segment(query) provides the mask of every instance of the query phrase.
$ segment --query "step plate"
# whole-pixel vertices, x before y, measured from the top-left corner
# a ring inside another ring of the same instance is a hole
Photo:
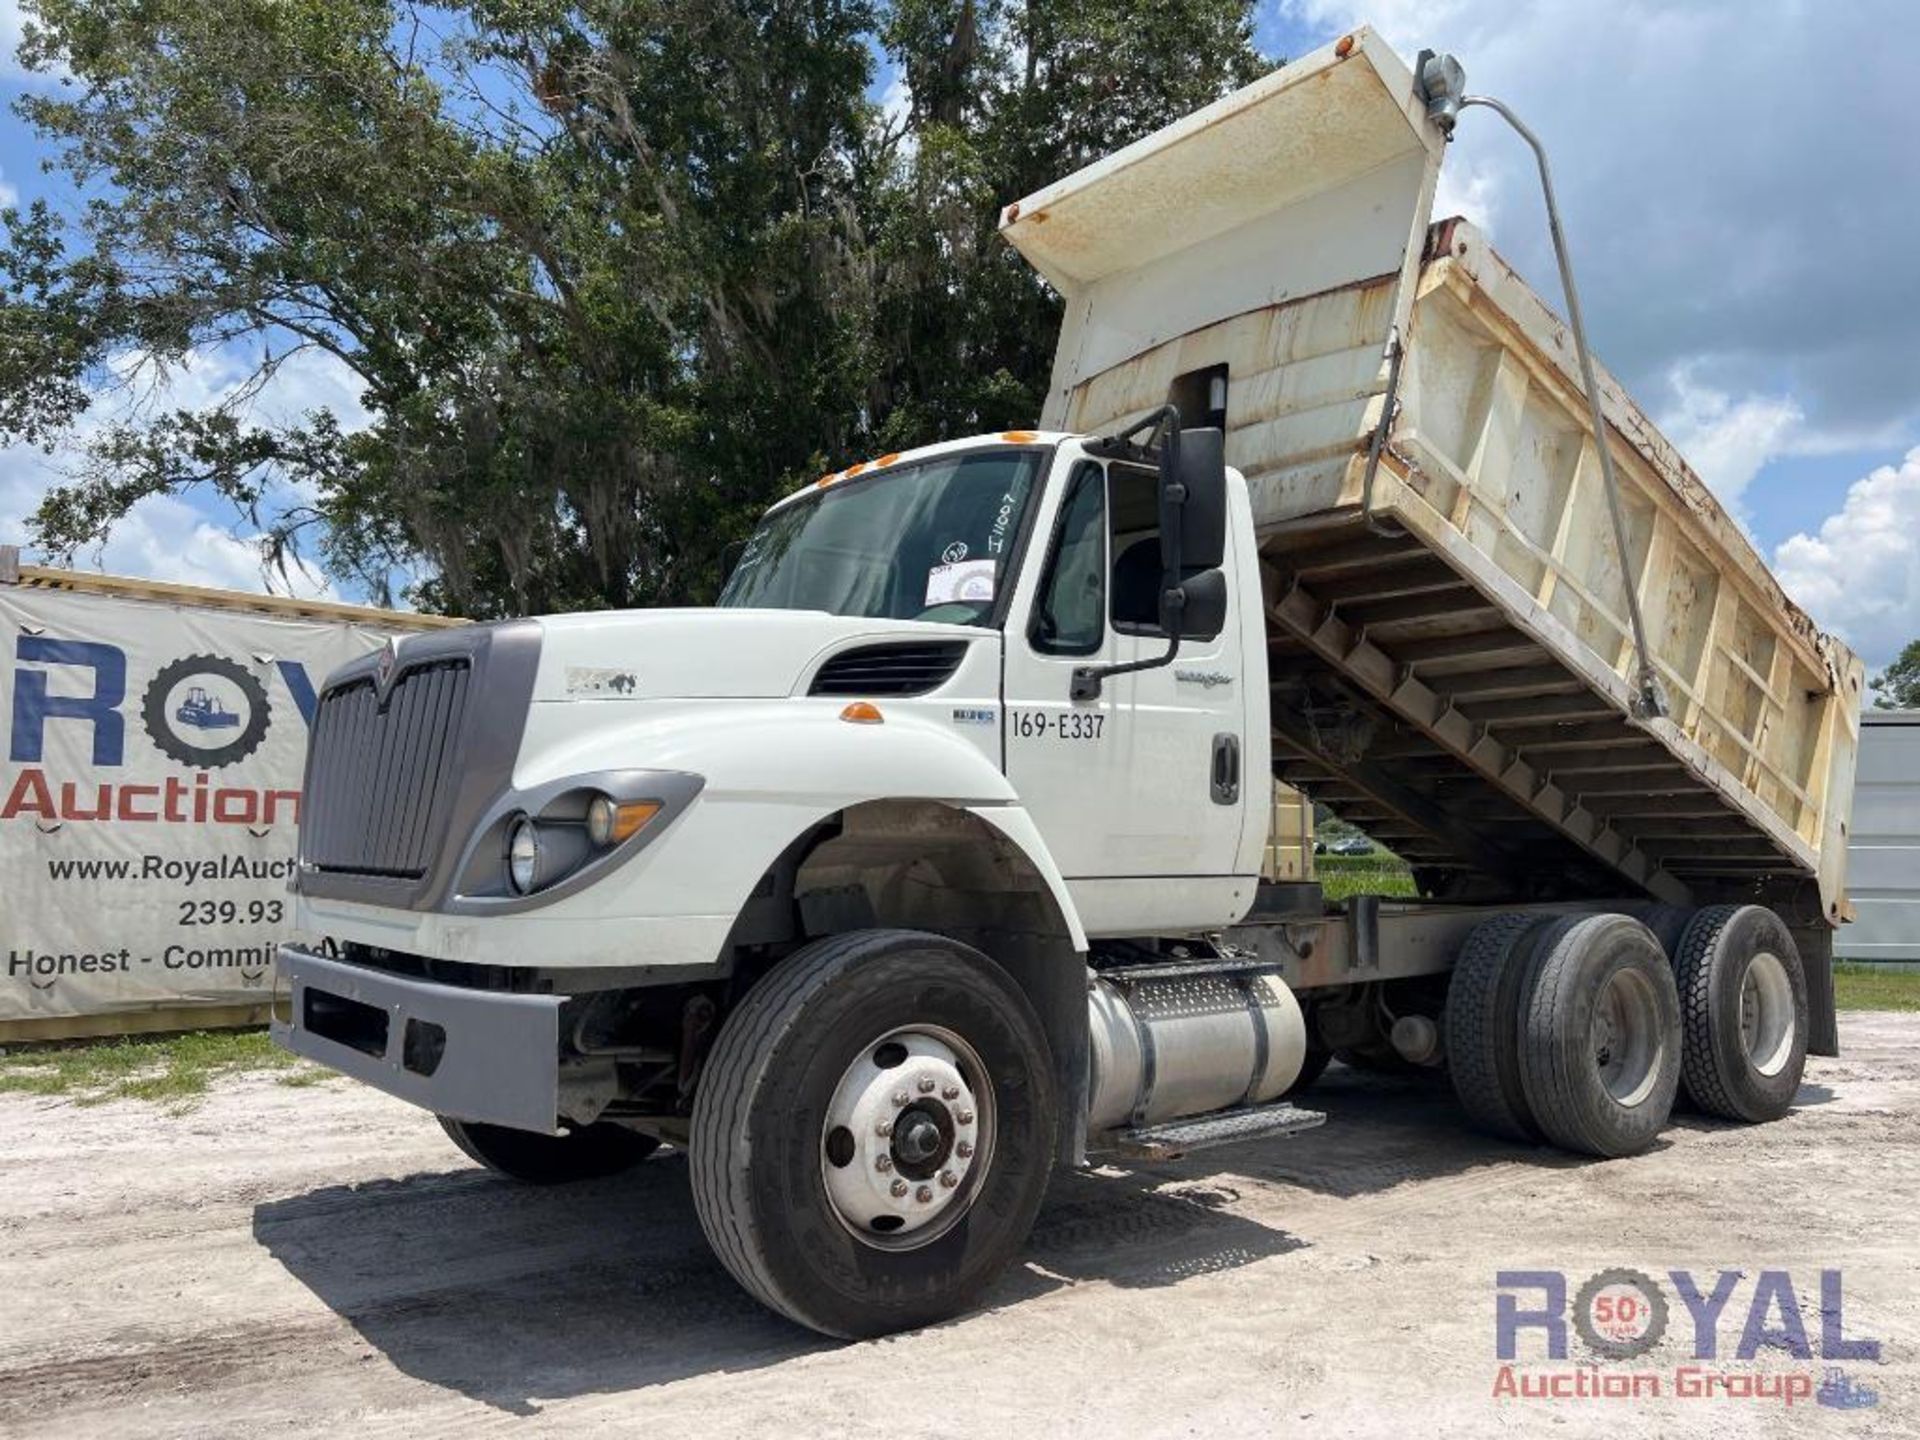
[[[1169,1159],[1212,1147],[1295,1134],[1324,1124],[1325,1113],[1301,1109],[1284,1101],[1263,1105],[1244,1107],[1197,1118],[1119,1132],[1116,1138],[1122,1152],[1146,1158]]]

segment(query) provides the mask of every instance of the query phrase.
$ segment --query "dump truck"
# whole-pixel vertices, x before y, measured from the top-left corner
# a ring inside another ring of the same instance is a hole
[[[713,608],[528,618],[406,638],[327,682],[313,724],[295,890],[304,943],[281,951],[274,1034],[282,1045],[431,1110],[474,1161],[535,1184],[626,1172],[662,1144],[685,1148],[699,1220],[725,1268],[772,1310],[832,1336],[879,1335],[965,1311],[1020,1251],[1054,1168],[1270,1142],[1323,1123],[1309,1087],[1330,1056],[1450,1082],[1471,1121],[1516,1143],[1620,1158],[1654,1142],[1681,1091],[1707,1113],[1759,1123],[1791,1106],[1808,1052],[1833,1054],[1832,928],[1846,918],[1843,867],[1862,668],[1787,599],[1735,524],[1563,321],[1465,224],[1429,214],[1450,132],[1473,99],[1447,56],[1407,64],[1364,29],[1009,207],[1002,233],[1064,297],[1064,321],[1040,423],[848,464],[771,508]],[[1269,862],[1276,776],[1408,860],[1419,898],[1327,900]]]

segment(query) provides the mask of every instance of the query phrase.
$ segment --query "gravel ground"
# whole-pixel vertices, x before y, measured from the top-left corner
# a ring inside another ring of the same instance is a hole
[[[1650,1155],[1602,1164],[1485,1141],[1466,1131],[1445,1088],[1333,1069],[1315,1092],[1331,1120],[1309,1135],[1059,1181],[1020,1266],[982,1314],[919,1333],[854,1346],[824,1342],[758,1310],[709,1256],[697,1228],[682,1159],[664,1154],[622,1180],[548,1191],[511,1186],[467,1165],[426,1115],[345,1081],[292,1090],[259,1076],[228,1079],[185,1117],[126,1100],[88,1109],[24,1096],[0,1096],[0,1435],[473,1435],[497,1426],[635,1435],[1228,1436],[1278,1433],[1668,1436],[1675,1433],[1915,1435],[1920,1423],[1920,1014],[1843,1015],[1844,1060],[1815,1060],[1793,1115],[1753,1130],[1682,1117]],[[1720,1372],[1820,1378],[1826,1366],[1766,1351],[1753,1363],[1730,1358],[1761,1270],[1789,1270],[1819,1344],[1819,1270],[1844,1271],[1846,1335],[1878,1338],[1882,1358],[1845,1367],[1879,1402],[1852,1410],[1670,1393],[1674,1366],[1688,1364],[1692,1327],[1676,1299],[1666,1342],[1628,1367],[1547,1362],[1529,1337],[1518,1370],[1592,1376],[1638,1370],[1669,1382],[1661,1398],[1544,1400],[1496,1397],[1495,1272],[1557,1268],[1578,1284],[1607,1266],[1742,1273],[1721,1328]]]

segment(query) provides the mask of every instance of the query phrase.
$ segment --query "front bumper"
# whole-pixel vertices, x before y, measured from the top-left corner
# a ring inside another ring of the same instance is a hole
[[[472,990],[393,975],[325,957],[295,945],[279,947],[272,1037],[277,1045],[443,1116],[552,1134],[556,1132],[559,1109],[559,1016],[566,997]]]

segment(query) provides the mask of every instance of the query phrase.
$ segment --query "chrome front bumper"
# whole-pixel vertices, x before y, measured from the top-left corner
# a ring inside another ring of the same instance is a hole
[[[272,1038],[277,1045],[443,1116],[555,1134],[559,1102],[559,1012],[567,997],[472,990],[392,975],[322,956],[297,946],[282,945],[278,953]]]

